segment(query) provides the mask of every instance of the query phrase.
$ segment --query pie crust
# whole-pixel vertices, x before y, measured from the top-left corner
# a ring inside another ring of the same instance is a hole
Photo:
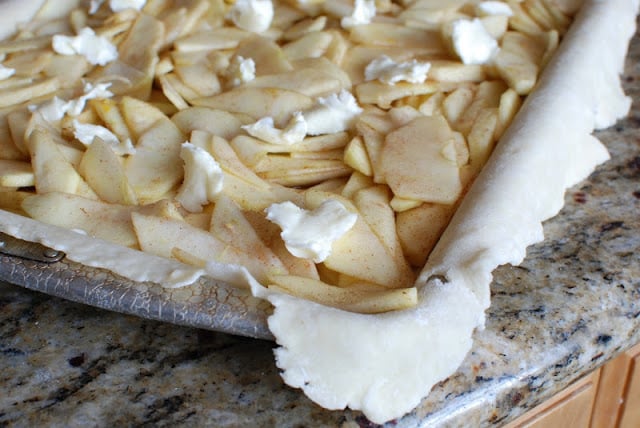
[[[381,423],[399,417],[413,409],[435,384],[455,372],[473,344],[473,331],[484,326],[484,311],[490,306],[490,287],[493,269],[502,264],[519,264],[525,256],[527,247],[544,239],[542,222],[558,213],[563,204],[565,190],[588,176],[595,166],[607,160],[609,154],[591,132],[610,126],[629,112],[630,100],[622,91],[619,80],[629,40],[634,32],[638,0],[586,0],[560,47],[546,68],[534,92],[530,95],[464,199],[418,278],[420,298],[418,306],[409,310],[373,315],[350,313],[268,290],[252,279],[243,267],[216,264],[200,269],[96,240],[74,232],[46,225],[0,210],[0,231],[28,241],[37,242],[65,252],[68,258],[81,264],[108,269],[135,281],[149,281],[173,287],[189,284],[201,275],[209,275],[224,281],[246,280],[255,296],[268,300],[275,308],[267,323],[279,346],[274,353],[285,383],[302,389],[313,401],[328,409],[360,409],[372,422]],[[39,5],[42,1],[20,2],[21,8],[13,7],[17,0],[1,5],[13,13],[3,15],[2,28],[6,22],[16,22],[30,15],[25,5]]]

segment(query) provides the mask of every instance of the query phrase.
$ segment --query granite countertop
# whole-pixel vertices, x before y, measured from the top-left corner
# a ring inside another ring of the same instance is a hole
[[[625,89],[636,101],[628,119],[599,135],[612,152],[612,160],[599,168],[589,179],[568,191],[564,210],[545,224],[546,241],[529,248],[528,256],[519,267],[503,266],[496,271],[486,329],[475,334],[475,345],[457,373],[438,385],[414,412],[388,425],[397,427],[503,425],[640,341],[640,103],[640,36],[635,37],[624,78]],[[271,342],[190,328],[102,310],[0,282],[0,426],[308,426],[369,427],[373,425],[357,412],[322,410],[298,391],[283,385],[274,362]]]

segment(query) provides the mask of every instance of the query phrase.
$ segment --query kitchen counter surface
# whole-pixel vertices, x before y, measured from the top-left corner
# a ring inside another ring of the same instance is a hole
[[[434,426],[499,426],[538,404],[640,340],[640,137],[640,38],[636,34],[624,78],[625,89],[636,101],[628,119],[599,135],[612,152],[612,160],[601,167],[588,180],[568,191],[564,210],[545,224],[546,241],[529,248],[527,259],[518,267],[504,266],[496,270],[486,328],[475,334],[475,345],[458,372],[438,385],[414,412],[387,425],[397,427]],[[0,282],[0,426],[184,426],[373,427],[359,412],[322,410],[298,391],[283,385],[273,360],[273,343],[142,319],[78,304]]]

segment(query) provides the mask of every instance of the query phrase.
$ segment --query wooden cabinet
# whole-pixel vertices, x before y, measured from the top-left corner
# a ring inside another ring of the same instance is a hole
[[[592,414],[592,427],[597,428],[619,427],[624,428],[635,428],[640,427],[640,343],[601,368],[601,380]]]
[[[595,371],[576,382],[560,393],[508,424],[506,428],[636,428],[640,427],[640,343]]]
[[[600,369],[574,383],[563,391],[525,414],[506,426],[509,428],[554,428],[558,427],[569,428],[589,428],[591,412],[597,394]]]

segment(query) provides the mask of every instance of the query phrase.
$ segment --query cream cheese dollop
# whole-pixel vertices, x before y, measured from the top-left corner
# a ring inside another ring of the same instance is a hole
[[[232,87],[235,87],[254,80],[256,76],[256,68],[254,60],[251,58],[245,58],[239,55],[233,57],[230,62],[225,74],[227,79],[228,85]]]
[[[271,144],[289,146],[303,141],[307,134],[307,124],[302,112],[295,112],[291,119],[285,128],[281,129],[275,128],[273,117],[265,117],[252,124],[241,126],[249,135]]]
[[[72,123],[74,128],[74,137],[79,141],[86,146],[88,146],[92,144],[95,138],[99,138],[110,145],[115,154],[120,155],[129,155],[135,153],[135,148],[130,139],[121,142],[117,136],[107,128],[100,125],[88,124],[82,123],[74,119]]]
[[[346,16],[341,19],[341,26],[348,29],[360,25],[369,24],[376,14],[376,9],[375,0],[355,0],[353,10],[351,16]]]
[[[381,82],[393,85],[398,82],[403,81],[411,83],[422,83],[426,80],[428,72],[431,66],[430,62],[420,62],[414,59],[412,60],[398,63],[386,55],[382,55],[369,63],[365,69],[365,80],[369,81],[374,80],[380,80]]]
[[[313,210],[306,210],[289,201],[273,204],[266,209],[267,219],[277,224],[282,229],[281,236],[289,252],[296,257],[310,259],[317,263],[324,261],[331,253],[333,242],[340,238],[352,228],[357,220],[357,214],[350,212],[340,201],[329,199]]]
[[[452,33],[452,38],[453,48],[464,64],[484,64],[492,59],[499,49],[498,43],[488,32],[480,19],[474,18],[473,20],[461,19],[453,22]]]
[[[180,156],[184,162],[184,178],[183,183],[178,192],[175,199],[187,210],[191,212],[202,212],[202,206],[210,202],[215,201],[216,197],[223,189],[224,178],[224,174],[219,164],[208,151],[189,142],[184,142],[181,147]]]
[[[114,94],[108,90],[112,83],[101,83],[94,85],[88,82],[83,86],[84,93],[79,97],[72,100],[66,101],[56,96],[41,105],[35,105],[29,106],[29,110],[33,112],[37,110],[46,121],[52,122],[60,120],[67,114],[71,116],[77,116],[81,114],[85,107],[88,100],[95,99],[102,99],[111,98]]]
[[[266,31],[270,26],[274,16],[274,7],[271,0],[236,0],[229,13],[229,17],[236,27],[248,31],[259,33]]]
[[[57,53],[64,55],[81,55],[86,58],[88,62],[94,65],[98,65],[103,66],[117,59],[118,57],[118,50],[106,37],[97,35],[91,27],[85,27],[80,30],[76,36],[69,36],[57,34],[53,36],[52,43],[53,50]]]
[[[318,98],[315,106],[303,112],[307,125],[307,135],[318,135],[341,132],[349,129],[356,118],[361,114],[363,110],[358,104],[354,96],[348,90],[342,90],[341,92]]]

